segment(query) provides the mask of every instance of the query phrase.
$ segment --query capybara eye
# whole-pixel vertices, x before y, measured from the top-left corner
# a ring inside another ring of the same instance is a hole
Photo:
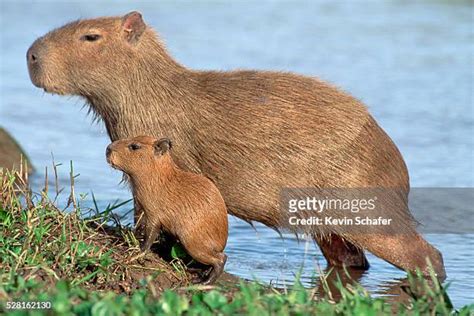
[[[141,148],[141,146],[139,144],[133,143],[129,145],[129,149],[133,151],[135,151]]]
[[[87,35],[83,35],[81,38],[82,41],[87,41],[92,42],[96,41],[101,38],[101,35],[97,34],[85,34]]]

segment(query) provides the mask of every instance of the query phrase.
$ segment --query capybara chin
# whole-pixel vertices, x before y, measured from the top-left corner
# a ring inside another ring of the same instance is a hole
[[[149,250],[161,230],[176,237],[181,243],[191,257],[202,264],[212,266],[204,284],[212,284],[222,273],[227,257],[223,252],[226,245],[228,234],[228,223],[226,207],[223,198],[214,184],[204,176],[180,170],[174,163],[169,153],[171,142],[167,138],[157,139],[147,136],[141,136],[133,138],[116,141],[109,145],[106,152],[107,160],[111,166],[124,172],[129,176],[136,201],[143,207],[145,239],[142,248],[143,252]]]
[[[280,192],[285,187],[346,188],[393,188],[401,192],[388,204],[400,206],[387,210],[386,218],[399,214],[410,217],[408,206],[409,180],[406,166],[396,146],[375,121],[361,102],[344,92],[318,79],[289,73],[262,71],[195,71],[182,66],[170,56],[156,34],[144,21],[140,13],[131,12],[121,17],[109,17],[75,21],[53,31],[36,40],[26,53],[31,80],[35,85],[53,93],[82,96],[90,106],[91,111],[103,120],[110,138],[114,140],[141,135],[167,135],[177,143],[173,153],[176,163],[182,169],[201,173],[211,179],[220,190],[230,213],[248,222],[257,221],[276,229],[299,230],[288,223],[288,215],[280,206]],[[369,265],[362,251],[366,249],[400,268],[412,271],[418,268],[427,273],[426,258],[430,259],[437,274],[443,277],[444,267],[441,254],[420,236],[412,225],[408,225],[397,234],[384,238],[379,235],[359,234],[347,227],[347,232],[322,233],[316,225],[311,232],[330,265],[367,269]],[[140,213],[140,206],[136,204],[136,218]]]

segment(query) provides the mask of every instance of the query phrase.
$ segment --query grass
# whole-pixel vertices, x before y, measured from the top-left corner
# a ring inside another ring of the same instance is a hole
[[[54,198],[50,198],[48,178],[42,192],[35,194],[30,191],[26,177],[20,173],[0,172],[0,314],[23,315],[69,315],[73,314],[88,315],[230,315],[239,314],[262,315],[383,315],[395,312],[402,315],[472,315],[474,311],[473,305],[454,310],[445,289],[435,280],[425,280],[420,277],[410,277],[410,283],[404,291],[411,297],[405,304],[391,303],[385,298],[374,298],[359,285],[344,286],[340,280],[337,285],[338,296],[333,295],[325,278],[320,279],[326,291],[318,293],[313,289],[305,289],[297,279],[290,289],[276,289],[253,282],[231,279],[212,286],[192,286],[189,281],[194,277],[185,270],[186,262],[179,258],[177,249],[172,247],[168,260],[164,260],[154,253],[138,259],[139,243],[130,229],[122,226],[113,212],[120,204],[112,204],[101,212],[96,205],[93,209],[81,209],[81,198],[77,199],[74,193],[74,173],[71,167],[71,190],[67,210],[59,209],[55,202],[60,191],[56,181],[54,185]],[[34,301],[51,302],[52,310],[7,310],[7,302],[29,302]]]

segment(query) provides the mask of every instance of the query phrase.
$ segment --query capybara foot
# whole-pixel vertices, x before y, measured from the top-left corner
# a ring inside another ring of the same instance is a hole
[[[221,258],[214,264],[213,264],[207,277],[202,283],[204,285],[210,285],[214,283],[222,273],[224,271],[224,267],[228,256],[222,253],[220,256]]]
[[[427,260],[430,264],[427,263],[426,268],[422,271],[425,276],[430,276],[431,274],[431,270],[430,265],[431,267],[439,281],[442,282],[446,279],[446,273],[444,265],[444,263],[442,255],[440,251],[433,247],[430,248],[432,248],[430,254],[430,255],[427,259]]]
[[[209,274],[213,267],[211,266],[204,266],[202,267],[187,267],[187,271],[190,273],[199,275],[200,277],[200,282],[202,282]]]
[[[368,261],[365,256],[364,251],[360,248],[345,240],[339,236],[332,234],[333,235],[322,237],[316,237],[315,239],[328,263],[329,266],[338,267],[345,267],[363,270],[368,270],[370,266]]]
[[[188,269],[188,273],[189,272],[195,275],[194,276],[192,282],[194,284],[204,284],[204,282],[208,280],[209,275],[213,269],[212,265],[211,267],[210,265],[207,269],[203,269],[195,268]]]

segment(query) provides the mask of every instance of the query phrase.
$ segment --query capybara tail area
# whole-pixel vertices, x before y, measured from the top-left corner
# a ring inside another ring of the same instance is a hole
[[[327,236],[314,235],[314,240],[318,245],[329,266],[338,267],[345,267],[363,270],[368,270],[370,266],[368,261],[364,253],[363,249],[342,238],[341,236],[335,234],[331,234]]]
[[[446,275],[442,256],[440,252],[426,241],[420,234],[414,231],[395,234],[362,234],[356,237],[358,244],[375,255],[399,268],[409,272],[414,272],[418,269],[426,276],[430,275],[430,262],[437,276],[441,281],[445,279]]]

